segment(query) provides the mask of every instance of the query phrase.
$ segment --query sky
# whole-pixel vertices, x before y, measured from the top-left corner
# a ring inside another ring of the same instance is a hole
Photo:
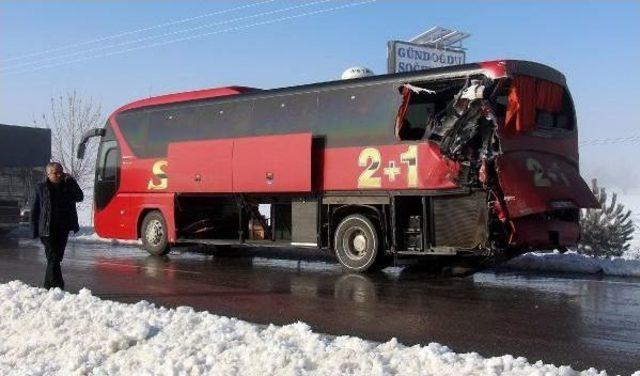
[[[640,1],[603,2],[576,1],[506,2],[342,0],[255,1],[112,1],[70,2],[0,1],[0,124],[30,125],[48,111],[51,98],[73,90],[101,104],[105,116],[128,102],[153,95],[230,85],[242,85],[265,89],[338,79],[346,67],[363,65],[380,74],[386,73],[387,41],[406,40],[436,25],[472,33],[465,42],[468,62],[507,58],[531,60],[552,66],[565,74],[575,102],[581,146],[581,171],[586,180],[597,177],[601,185],[640,195],[639,141],[624,141],[595,145],[594,140],[640,136],[636,111],[640,104],[637,93],[640,82],[637,65],[640,60],[640,49],[634,46],[640,38]]]

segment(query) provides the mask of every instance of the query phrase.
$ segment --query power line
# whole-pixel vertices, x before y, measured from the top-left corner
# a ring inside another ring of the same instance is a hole
[[[123,32],[111,35],[77,43],[62,46],[6,59],[1,62],[4,63],[47,54],[53,52],[55,52],[77,47],[96,43],[118,38],[125,36],[157,29],[164,27],[180,24],[200,19],[228,13],[253,7],[268,3],[274,2],[276,0],[266,0],[224,10],[213,12],[193,17],[185,18],[155,25],[135,30]]]
[[[630,143],[635,143],[640,142],[640,135],[630,135],[632,136],[616,137],[609,138],[595,139],[582,141],[578,144],[585,146],[590,145],[605,145],[609,144]]]
[[[309,16],[335,11],[354,7],[373,3],[378,0],[367,0],[334,7],[322,9],[290,16],[278,18],[271,20],[220,30],[183,37],[166,41],[149,44],[103,54],[90,56],[63,62],[48,64],[41,66],[23,70],[12,71],[4,74],[7,75],[29,73],[44,69],[88,60],[101,57],[106,57],[125,53],[142,49],[156,47],[179,42],[227,32],[242,30],[289,20]]]
[[[85,54],[102,51],[135,44],[146,41],[168,37],[175,35],[193,32],[200,30],[212,28],[218,26],[260,17],[286,12],[293,10],[320,4],[329,2],[334,0],[319,0],[313,2],[301,4],[248,16],[240,17],[224,21],[183,29],[168,33],[150,36],[128,41],[109,45],[91,48],[70,53],[37,60],[30,62],[16,64],[6,67],[0,68],[0,72],[10,72],[16,70],[21,67],[35,65]]]

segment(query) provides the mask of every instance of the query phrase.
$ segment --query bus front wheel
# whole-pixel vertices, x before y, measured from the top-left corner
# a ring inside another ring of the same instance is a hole
[[[165,219],[159,211],[151,211],[145,216],[141,226],[141,236],[144,249],[149,253],[153,255],[165,255],[169,252],[170,248],[168,240],[168,233]]]
[[[334,247],[337,258],[344,268],[350,271],[359,272],[363,272],[373,267],[375,263],[380,261],[380,240],[379,233],[373,222],[363,215],[354,214],[346,217],[340,222],[336,229],[334,239]]]

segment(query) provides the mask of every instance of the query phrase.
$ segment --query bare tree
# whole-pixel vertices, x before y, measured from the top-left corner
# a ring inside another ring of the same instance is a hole
[[[95,142],[90,142],[87,146],[87,158],[81,159],[76,159],[76,152],[83,133],[89,129],[102,126],[103,118],[100,104],[94,102],[92,98],[86,99],[81,97],[74,89],[56,97],[52,97],[50,103],[50,109],[48,114],[43,114],[40,121],[34,121],[35,125],[51,129],[52,135],[52,159],[61,163],[65,170],[75,178],[83,191],[90,192],[93,182],[93,173],[95,161],[91,156],[95,155],[96,147]]]

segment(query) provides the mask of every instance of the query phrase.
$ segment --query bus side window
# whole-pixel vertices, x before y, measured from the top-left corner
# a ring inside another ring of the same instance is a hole
[[[241,101],[213,102],[196,107],[193,116],[194,129],[197,128],[198,139],[212,139],[245,136],[251,135],[250,119],[252,111],[252,105],[251,101],[243,100]]]
[[[401,140],[420,140],[424,137],[429,119],[434,115],[435,109],[434,103],[415,101],[409,103],[404,119],[404,121],[399,136]]]
[[[317,94],[313,93],[306,93],[297,95],[285,95],[256,99],[254,102],[254,108],[252,122],[254,131],[257,135],[305,132],[309,132],[317,120]]]
[[[197,138],[199,136],[193,134],[194,109],[190,107],[184,107],[186,108],[152,111],[149,116],[149,128],[147,142],[147,147],[145,153],[147,157],[162,157],[167,155],[167,148],[169,143]]]
[[[102,181],[108,181],[112,182],[117,181],[118,173],[119,161],[120,157],[118,147],[111,147],[107,150],[105,158],[103,171],[102,176]]]
[[[116,121],[124,137],[125,141],[132,150],[135,155],[144,158],[147,141],[148,121],[148,111],[136,111],[134,112],[126,112],[117,116]],[[109,132],[110,128],[106,131]]]
[[[397,139],[402,140],[420,140],[429,136],[434,131],[433,127],[437,125],[443,112],[450,104],[454,97],[463,86],[464,82],[449,80],[443,81],[421,82],[406,84],[398,88],[398,97],[402,98],[402,103],[399,107],[396,122],[395,130]]]
[[[112,182],[117,180],[120,156],[120,155],[116,140],[105,140],[101,145],[98,165],[96,169],[97,175],[97,180],[100,182],[104,182],[108,181]]]
[[[326,146],[335,146],[372,145],[393,142],[395,138],[394,131],[394,124],[397,114],[397,110],[401,103],[401,97],[397,95],[393,84],[375,84],[370,86],[352,87],[321,91],[319,95],[319,113],[318,120],[313,133],[318,136],[325,136]]]
[[[557,111],[551,111],[544,109],[537,108],[535,114],[537,119],[535,119],[538,130],[560,132],[568,132],[573,131],[573,126],[575,122],[571,113],[572,105],[567,93],[563,89],[562,105]]]

